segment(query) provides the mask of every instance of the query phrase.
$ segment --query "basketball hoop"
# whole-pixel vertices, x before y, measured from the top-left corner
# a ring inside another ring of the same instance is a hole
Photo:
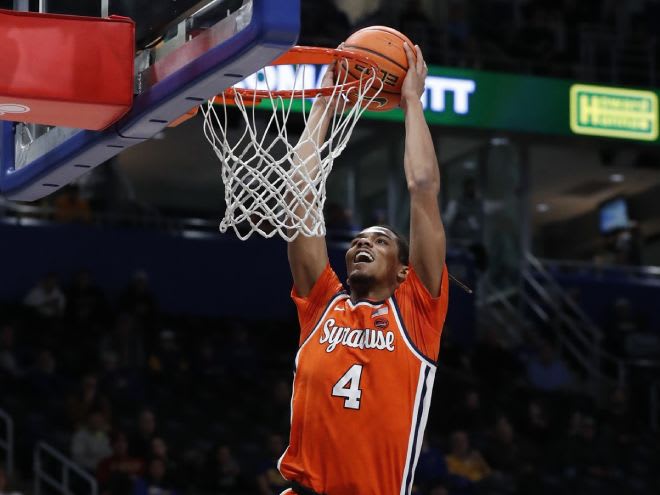
[[[254,231],[267,238],[278,234],[289,242],[301,234],[308,237],[325,235],[323,208],[326,197],[325,186],[335,158],[342,153],[358,120],[382,89],[377,67],[369,58],[346,50],[308,47],[294,47],[267,67],[210,101],[202,110],[204,117],[204,133],[221,163],[221,174],[225,189],[226,211],[218,229],[223,233],[232,228],[240,239],[246,240]],[[323,111],[323,116],[306,135],[315,137],[324,118],[330,117],[327,139],[318,145],[311,137],[298,142],[295,136],[290,143],[286,124],[293,110],[302,110],[304,125],[309,127],[310,98],[325,97],[328,102]],[[346,64],[350,61],[359,63],[365,69],[358,75],[343,71],[343,79],[332,86],[316,88],[317,65]],[[234,105],[240,114],[240,129],[236,129],[237,121],[228,122],[229,105]],[[276,68],[290,64],[285,77],[279,77]],[[318,161],[310,175],[307,165],[310,160]],[[280,89],[284,78],[290,87]],[[299,156],[304,146],[308,156]]]

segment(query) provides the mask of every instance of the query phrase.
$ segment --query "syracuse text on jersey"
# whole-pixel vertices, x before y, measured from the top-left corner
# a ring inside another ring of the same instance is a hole
[[[391,352],[396,348],[394,346],[395,336],[392,331],[384,332],[378,329],[353,329],[349,327],[345,327],[337,326],[335,319],[331,318],[325,322],[320,340],[321,344],[327,343],[326,352],[330,353],[334,350],[338,344],[352,348],[367,349],[387,350]]]

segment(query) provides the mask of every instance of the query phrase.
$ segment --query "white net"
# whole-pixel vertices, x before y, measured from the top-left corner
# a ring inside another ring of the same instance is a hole
[[[383,87],[374,69],[363,72],[359,84],[347,89],[342,89],[343,81],[338,81],[331,96],[327,96],[322,119],[310,119],[311,97],[316,94],[313,88],[303,87],[313,79],[306,71],[317,71],[313,65],[298,65],[289,79],[300,93],[286,97],[272,95],[269,90],[274,87],[276,74],[270,66],[251,77],[260,86],[267,89],[269,96],[260,104],[255,96],[244,97],[237,91],[232,106],[223,94],[201,108],[204,115],[204,133],[221,163],[221,174],[225,189],[226,211],[218,229],[223,233],[232,228],[240,239],[245,240],[255,232],[265,237],[280,236],[289,242],[301,234],[308,237],[325,235],[323,212],[326,195],[326,182],[334,161],[343,151],[358,120]],[[290,115],[301,110],[306,131],[301,134],[307,137],[290,136],[286,126]],[[321,124],[325,117],[331,118],[326,141],[317,142]]]

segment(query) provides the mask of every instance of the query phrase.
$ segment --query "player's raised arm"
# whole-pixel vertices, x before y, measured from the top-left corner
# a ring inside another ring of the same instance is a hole
[[[401,106],[405,114],[405,128],[406,132],[404,162],[405,173],[410,197],[410,263],[423,283],[433,296],[438,296],[446,252],[446,241],[438,201],[440,189],[440,176],[439,167],[430,131],[426,123],[420,98],[423,93],[427,69],[420,48],[404,44],[409,66],[402,88]],[[416,50],[416,61],[412,50]]]
[[[301,234],[288,243],[288,257],[295,287],[298,294],[303,297],[309,294],[314,284],[325,268],[328,262],[328,257],[325,237],[306,237]],[[303,171],[297,170],[292,179],[301,184],[308,182],[298,180],[298,174],[304,173],[311,177],[315,176],[320,166],[320,158],[318,150],[325,139],[331,119],[334,113],[332,108],[327,107],[332,104],[329,98],[319,97],[314,103],[309,115],[306,126],[297,146],[297,159],[303,163]],[[322,79],[322,87],[333,85],[334,75],[333,69],[331,65]],[[306,213],[303,205],[298,204],[296,215],[302,219]]]

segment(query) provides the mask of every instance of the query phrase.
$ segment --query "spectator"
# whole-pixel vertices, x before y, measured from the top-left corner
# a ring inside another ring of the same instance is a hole
[[[453,241],[469,249],[474,257],[476,267],[482,272],[486,270],[488,262],[488,257],[483,243],[484,229],[484,214],[496,211],[498,207],[495,201],[485,201],[479,196],[475,177],[468,176],[463,179],[461,195],[459,198],[449,199],[443,217],[448,235]]]
[[[495,426],[488,439],[484,453],[485,458],[488,463],[493,469],[505,474],[509,477],[516,475],[521,476],[531,472],[533,469],[531,462],[532,458],[530,449],[527,444],[517,437],[513,425],[507,416],[501,414],[496,421]]]
[[[522,8],[523,20],[522,26],[514,35],[511,51],[517,56],[526,61],[536,69],[540,71],[548,68],[546,64],[554,59],[558,52],[557,39],[547,22],[547,12],[545,8],[534,2],[530,2]]]
[[[637,437],[641,428],[638,419],[633,415],[631,410],[627,390],[621,387],[616,387],[611,393],[605,409],[601,413],[603,429],[617,443],[623,448],[631,444]]]
[[[140,411],[138,418],[138,426],[136,431],[131,437],[129,443],[132,455],[146,460],[150,458],[152,448],[151,443],[157,434],[157,423],[155,414],[151,409],[145,408]]]
[[[121,294],[120,299],[120,308],[135,317],[139,323],[146,327],[150,327],[153,322],[157,309],[155,298],[149,286],[149,278],[147,274],[144,270],[139,270],[134,273],[131,281]]]
[[[483,203],[477,195],[476,182],[475,177],[467,177],[463,180],[462,189],[462,194],[460,198],[452,199],[448,202],[444,216],[446,218],[445,222],[448,233],[452,239],[469,244],[473,242],[481,242],[483,234]]]
[[[450,493],[447,488],[443,485],[441,484],[437,484],[430,489],[429,494],[430,495],[449,495]]]
[[[488,15],[487,19],[480,19],[480,21],[491,22],[493,28],[500,29],[512,29],[516,19],[516,7],[515,3],[508,0],[482,0],[477,2],[477,6],[484,15]],[[540,0],[529,0],[529,2],[538,1]]]
[[[208,492],[217,495],[229,495],[243,493],[246,489],[239,463],[234,457],[232,452],[229,446],[225,444],[219,444],[212,452],[205,473],[205,487]]]
[[[122,313],[118,318],[111,334],[105,336],[102,340],[100,346],[101,353],[112,352],[117,356],[119,368],[139,368],[143,366],[145,361],[144,352],[144,345],[141,330],[136,324],[135,320],[130,314]]]
[[[605,344],[612,354],[632,358],[654,358],[660,356],[660,338],[656,332],[650,330],[645,323],[645,318],[636,311],[628,297],[618,297],[615,302],[612,314],[608,320],[608,326]]]
[[[350,239],[354,234],[357,228],[352,218],[352,211],[349,209],[335,202],[327,202],[324,217],[325,215],[327,231],[337,240]]]
[[[77,427],[84,422],[92,411],[99,411],[104,417],[105,421],[109,423],[111,418],[110,402],[101,394],[98,388],[98,380],[95,374],[86,374],[82,379],[78,391],[68,399],[68,414],[70,422],[73,427]]]
[[[85,325],[98,320],[105,313],[105,298],[102,291],[92,281],[90,272],[87,270],[80,270],[76,275],[74,280],[67,292],[67,304],[66,311],[68,316],[74,324]]]
[[[506,415],[500,415],[495,422],[495,426],[489,436],[484,448],[484,456],[489,465],[494,469],[493,475],[489,480],[489,485],[506,493],[517,492],[527,493],[536,492],[540,484],[540,479],[535,467],[536,456],[531,447],[516,435],[513,424]]]
[[[616,233],[613,245],[617,264],[639,266],[642,262],[642,240],[638,224],[631,222],[628,228],[626,228]]]
[[[334,47],[338,45],[347,38],[350,30],[350,26],[348,18],[345,13],[338,9],[334,0],[317,0],[313,2],[301,2],[301,28],[299,44],[303,45],[324,46]]]
[[[212,390],[217,388],[223,384],[225,379],[230,380],[229,376],[226,372],[226,364],[223,360],[222,352],[219,349],[218,344],[211,339],[205,338],[196,348],[191,360],[191,386],[188,392],[199,400],[213,399],[214,395]]]
[[[62,316],[65,308],[66,299],[58,284],[56,274],[50,273],[40,280],[38,284],[29,291],[24,300],[25,305],[32,308],[41,316],[45,318],[54,318]]]
[[[466,3],[460,0],[453,0],[449,2],[447,23],[446,26],[448,51],[452,54],[451,63],[460,66],[472,66],[477,67],[480,65],[478,44],[474,34],[474,29],[472,24],[469,20],[468,11]]]
[[[62,406],[64,402],[63,397],[65,389],[65,381],[57,372],[57,362],[52,352],[46,349],[38,351],[35,365],[28,373],[26,379],[30,395],[34,400],[32,405],[42,407],[46,409],[48,413],[53,414]]]
[[[501,387],[509,385],[515,382],[516,377],[520,376],[521,366],[514,354],[505,348],[495,327],[490,326],[485,329],[482,337],[478,342],[474,349],[472,359],[473,367],[480,379],[486,386],[485,388],[493,394],[497,394]]]
[[[6,472],[4,467],[0,465],[0,495],[21,495],[21,493],[12,489]]]
[[[168,479],[174,488],[180,488],[182,483],[179,476],[180,472],[177,462],[171,458],[167,444],[163,438],[159,436],[152,437],[151,444],[150,459],[156,458],[162,460],[166,468],[168,475]]]
[[[0,379],[2,379],[3,375],[13,379],[20,377],[23,373],[19,361],[19,357],[16,349],[15,340],[15,330],[13,325],[6,323],[0,326]]]
[[[267,410],[255,411],[258,415],[258,422],[273,431],[287,431],[290,425],[291,389],[291,381],[287,379],[277,379],[277,381],[271,381],[267,386],[264,392],[268,398],[270,407]]]
[[[284,440],[282,436],[278,434],[272,434],[268,436],[267,452],[267,456],[262,462],[257,475],[257,486],[259,495],[274,495],[279,494],[287,487],[288,483],[281,475],[277,467],[277,461],[281,456],[285,449]]]
[[[526,438],[539,448],[544,449],[552,441],[555,434],[552,430],[546,409],[539,400],[530,400],[527,406],[526,414],[522,428]]]
[[[607,321],[607,335],[605,341],[605,346],[613,355],[630,358],[652,357],[660,352],[660,344],[656,332],[649,332],[644,318],[634,307],[631,301],[626,297],[618,297],[615,302]]]
[[[440,39],[433,29],[433,23],[425,13],[420,0],[406,0],[399,19],[399,30],[420,47],[426,60],[433,60],[438,56],[434,51],[434,39]]]
[[[102,167],[96,167],[78,179],[81,187],[81,192],[84,197],[89,199],[90,207],[95,211],[109,212],[114,215],[121,214],[128,216],[134,214],[138,206],[133,188],[131,183],[120,165],[118,157],[113,157],[106,161]]]
[[[475,389],[469,389],[464,392],[463,400],[454,408],[450,417],[449,424],[451,428],[463,430],[473,433],[477,433],[482,431],[486,428],[487,422],[487,416],[482,406],[481,397],[479,391]]]
[[[291,384],[289,380],[279,379],[274,384],[272,389],[273,393],[272,394],[273,404],[279,408],[283,408],[290,407],[291,392]]]
[[[478,483],[487,478],[491,475],[492,471],[480,452],[470,447],[470,441],[466,432],[458,430],[453,432],[451,436],[451,451],[446,457],[447,468],[450,474],[462,477],[467,479],[474,483]]]
[[[527,377],[532,387],[538,390],[546,392],[557,392],[569,390],[574,384],[574,380],[565,362],[557,356],[555,348],[548,341],[541,341],[538,347],[537,353],[530,358],[527,367]]]
[[[139,370],[119,367],[117,355],[112,350],[101,354],[101,369],[99,377],[99,386],[102,394],[108,398],[119,413],[125,415],[134,413],[133,405],[144,396],[144,391],[143,384],[140,378]]]
[[[145,464],[143,460],[129,455],[128,448],[128,442],[126,436],[123,432],[115,432],[112,438],[112,455],[103,459],[99,464],[97,470],[97,477],[102,495],[125,495],[131,493],[134,482],[138,477],[144,475]]]
[[[134,488],[133,495],[176,495],[180,492],[177,492],[169,479],[169,475],[165,464],[160,458],[154,458],[149,462],[147,475],[143,478],[137,478]]]
[[[89,413],[86,423],[78,428],[73,435],[71,442],[71,447],[72,457],[75,462],[89,471],[96,473],[99,462],[112,454],[112,450],[107,432],[108,428],[105,418],[102,412],[97,410]]]
[[[563,454],[564,474],[572,486],[571,493],[600,493],[609,494],[620,493],[623,487],[619,486],[619,482],[621,475],[616,453],[612,448],[612,444],[606,442],[604,438],[598,436],[594,418],[590,416],[578,416],[574,426],[574,433],[566,442]]]
[[[183,373],[187,372],[189,365],[187,358],[180,349],[177,342],[176,333],[169,329],[165,329],[160,332],[157,348],[148,358],[148,366],[153,376],[161,378],[171,384],[171,380],[180,378]]]
[[[352,27],[354,32],[364,27],[376,25],[392,25],[386,18],[382,9],[382,0],[364,0],[357,2],[354,0],[335,0],[335,4],[339,10],[345,13]]]
[[[64,187],[54,200],[55,215],[55,221],[66,223],[75,222],[87,223],[91,222],[91,210],[88,201],[80,196],[80,189],[78,185],[74,184]]]
[[[415,477],[415,483],[421,486],[433,486],[445,481],[448,476],[448,471],[446,462],[443,453],[439,448],[432,446],[426,437],[423,441],[417,466]]]
[[[611,311],[607,319],[607,328],[608,332],[615,341],[614,345],[618,347],[625,342],[625,336],[639,331],[642,324],[641,319],[634,309],[630,300],[626,297],[621,296],[614,301],[614,306],[610,305]]]
[[[242,378],[249,378],[253,376],[257,373],[260,360],[255,346],[250,340],[250,335],[246,327],[243,323],[236,321],[232,323],[230,342],[223,350],[222,360],[227,368],[232,370]]]

